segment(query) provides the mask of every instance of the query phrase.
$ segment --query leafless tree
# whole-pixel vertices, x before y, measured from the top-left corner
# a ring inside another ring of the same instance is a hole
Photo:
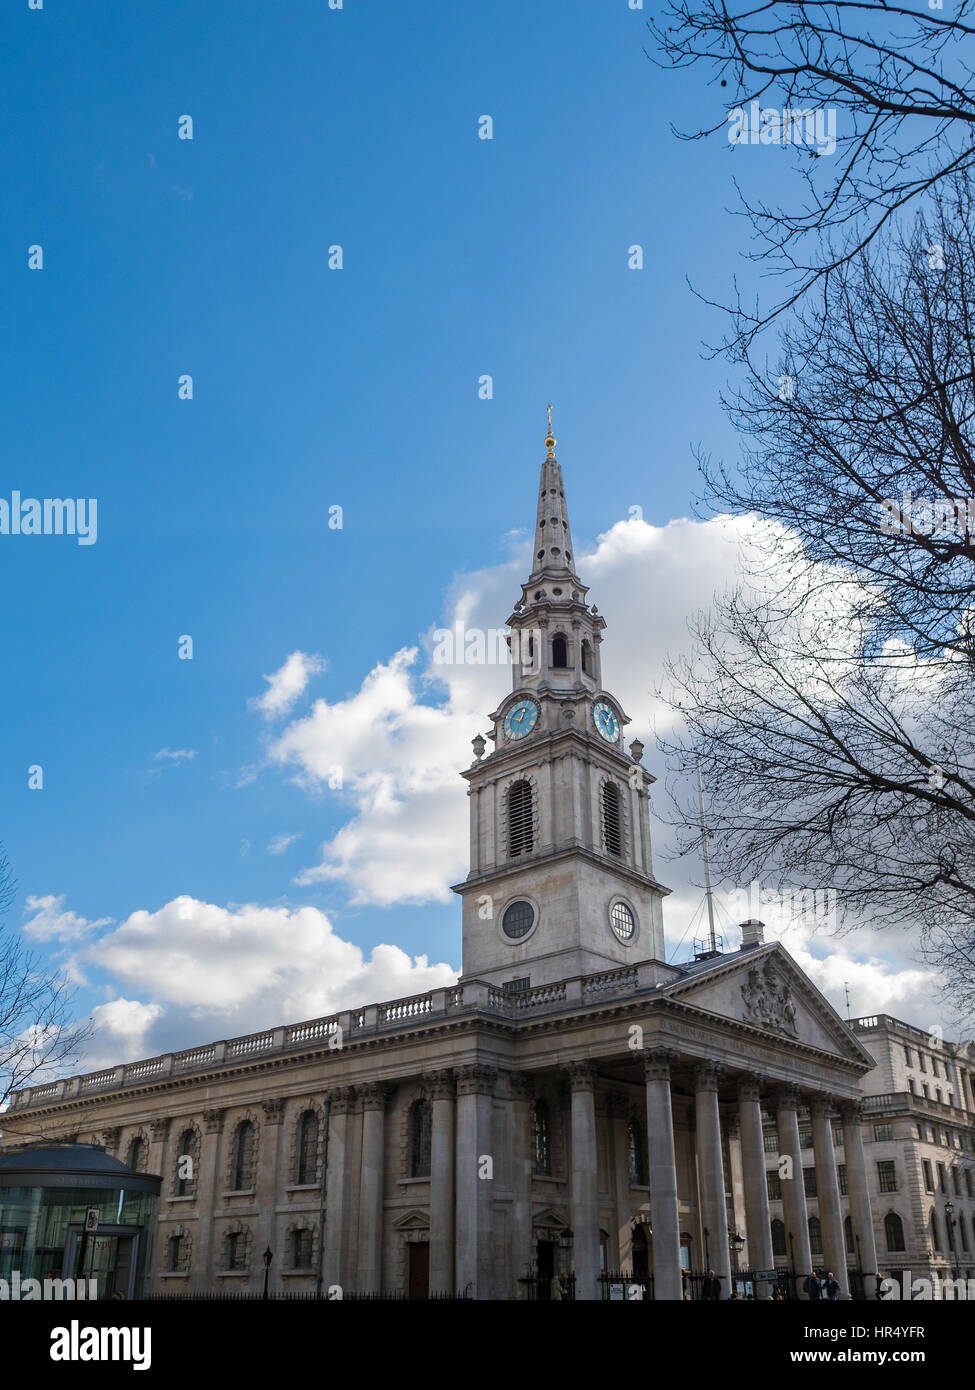
[[[745,444],[739,471],[702,462],[714,508],[754,513],[756,538],[741,585],[695,621],[696,651],[671,667],[670,700],[680,717],[677,732],[660,740],[676,766],[687,769],[699,757],[711,798],[712,857],[719,875],[741,886],[756,877],[836,890],[848,923],[912,928],[928,957],[948,972],[954,1005],[975,1014],[975,557],[968,501],[975,497],[972,438],[975,343],[971,316],[975,278],[975,213],[968,172],[945,181],[909,237],[890,232],[836,270],[827,289],[826,315],[802,314],[783,337],[783,359],[773,374],[750,370],[745,386],[726,402]],[[687,848],[698,834],[696,806],[676,792]],[[939,527],[928,527],[942,503]]]
[[[0,1106],[4,1105],[13,1090],[26,1086],[34,1079],[49,1079],[77,1058],[84,1043],[91,1034],[91,1023],[73,1021],[71,1014],[72,991],[63,976],[50,973],[9,927],[0,923]],[[8,910],[14,899],[16,886],[8,858],[0,847],[0,915]]]
[[[828,156],[802,140],[792,146],[803,180],[795,207],[783,208],[742,198],[742,210],[757,230],[758,248],[749,256],[765,261],[770,272],[784,277],[785,290],[770,305],[747,308],[738,294],[730,307],[734,327],[725,344],[741,350],[776,317],[817,291],[820,308],[834,272],[875,239],[900,212],[952,174],[970,168],[975,160],[975,85],[970,64],[975,28],[969,21],[973,0],[952,0],[935,10],[921,0],[911,6],[879,0],[699,0],[668,0],[659,19],[648,22],[656,47],[647,55],[661,66],[677,70],[703,64],[721,89],[722,116],[682,136],[694,140],[728,130],[727,114],[756,102],[781,111],[836,111],[836,151]]]

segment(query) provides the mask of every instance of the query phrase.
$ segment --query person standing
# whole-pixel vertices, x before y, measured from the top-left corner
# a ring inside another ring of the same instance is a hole
[[[721,1297],[720,1281],[715,1274],[714,1269],[709,1269],[702,1285],[702,1298],[707,1301],[718,1301]]]
[[[803,1290],[810,1301],[819,1300],[822,1294],[822,1286],[814,1273],[810,1271],[805,1280],[803,1286]]]
[[[827,1272],[826,1278],[823,1284],[823,1292],[826,1299],[830,1301],[837,1301],[839,1292],[839,1285],[832,1272]]]

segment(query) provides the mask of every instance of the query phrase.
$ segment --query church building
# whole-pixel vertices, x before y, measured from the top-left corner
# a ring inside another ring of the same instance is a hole
[[[796,1296],[810,1270],[833,1271],[842,1291],[874,1293],[877,1263],[861,1128],[861,1080],[875,1060],[781,946],[764,940],[761,922],[744,922],[740,950],[703,952],[688,965],[666,963],[662,911],[667,890],[654,875],[644,746],[624,737],[629,718],[610,688],[612,649],[605,622],[578,576],[561,471],[550,432],[541,468],[531,572],[510,617],[512,675],[465,770],[470,814],[470,873],[455,889],[462,902],[463,962],[457,985],[51,1083],[17,1093],[3,1119],[4,1141],[69,1139],[101,1145],[129,1167],[163,1179],[149,1267],[154,1292],[261,1291],[268,1263],[270,1292],[465,1296],[494,1301],[550,1296],[553,1282],[575,1299],[697,1297],[709,1268],[727,1298],[739,1279],[760,1299],[777,1283]],[[809,1208],[809,1169],[814,1171],[815,1217]],[[843,1193],[835,1154],[843,1145]]]

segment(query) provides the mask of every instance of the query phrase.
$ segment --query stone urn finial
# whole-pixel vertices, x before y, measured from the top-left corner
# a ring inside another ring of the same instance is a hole
[[[479,734],[472,739],[472,745],[477,762],[482,759],[486,746],[486,740]]]
[[[634,761],[637,763],[641,762],[644,750],[644,744],[638,739],[634,739],[629,746],[629,750]]]

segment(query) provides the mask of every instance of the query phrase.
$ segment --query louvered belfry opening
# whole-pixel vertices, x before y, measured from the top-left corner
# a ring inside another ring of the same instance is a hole
[[[515,857],[532,852],[534,842],[531,787],[527,781],[520,780],[512,784],[509,794],[508,805],[509,833],[509,849],[511,857]]]
[[[603,806],[603,828],[605,849],[611,854],[618,856],[622,855],[621,813],[618,788],[613,783],[607,782],[603,786],[602,794]]]
[[[565,669],[568,667],[567,644],[565,635],[559,634],[554,637],[552,645],[552,667],[558,669]]]

